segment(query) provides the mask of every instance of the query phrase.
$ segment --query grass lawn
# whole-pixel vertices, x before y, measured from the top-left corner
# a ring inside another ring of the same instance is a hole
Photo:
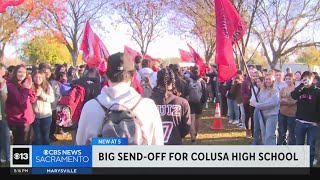
[[[211,130],[211,127],[213,123],[214,117],[214,110],[215,110],[214,106],[211,102],[208,109],[204,109],[202,116],[201,122],[200,133],[198,134],[197,143],[199,145],[248,145],[251,143],[252,139],[250,139],[246,138],[245,130],[242,129],[235,125],[229,124],[228,125],[227,118],[222,118],[222,121],[224,128],[223,130]],[[71,135],[69,134],[61,135],[59,134],[55,136],[60,140],[58,141],[53,143],[53,145],[71,145]],[[183,141],[184,144],[189,145],[191,141],[189,134]],[[318,162],[318,165],[315,167],[320,167]]]
[[[198,144],[201,145],[246,145],[250,144],[252,139],[247,139],[245,136],[245,131],[241,129],[237,126],[236,125],[228,124],[226,118],[222,118],[222,122],[224,127],[224,130],[211,130],[211,127],[213,123],[214,117],[214,108],[213,104],[210,103],[209,107],[208,109],[204,109],[201,121],[200,133],[198,135]],[[60,140],[52,144],[57,145],[65,145],[72,144],[71,141],[71,135],[69,134],[65,134],[63,135],[59,134],[55,136]],[[188,135],[184,140],[184,144],[190,144],[190,136]]]

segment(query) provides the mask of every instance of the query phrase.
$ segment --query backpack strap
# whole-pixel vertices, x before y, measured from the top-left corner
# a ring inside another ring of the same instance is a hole
[[[94,98],[99,104],[105,112],[109,109],[107,108],[101,104],[101,102],[96,98],[98,97]]]
[[[138,101],[130,110],[133,111],[140,102],[140,101],[145,98],[141,97],[140,98]]]
[[[145,98],[141,97],[140,98],[138,101],[130,110],[133,111],[140,102],[140,101]],[[94,98],[99,104],[103,109],[105,111],[109,110],[107,109],[109,108],[107,108],[101,104],[101,102],[96,98]]]

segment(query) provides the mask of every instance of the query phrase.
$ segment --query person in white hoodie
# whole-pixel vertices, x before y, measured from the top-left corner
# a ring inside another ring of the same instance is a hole
[[[141,76],[143,75],[145,77],[150,77],[152,85],[152,88],[156,87],[157,83],[157,73],[152,70],[152,68],[153,64],[151,60],[147,59],[143,59],[141,64],[143,68],[138,71],[136,79],[140,82],[141,82]]]
[[[102,87],[101,93],[98,97],[87,102],[84,106],[80,117],[76,139],[76,145],[90,145],[92,142],[92,138],[101,136],[102,132],[105,115],[105,111],[101,106],[108,109],[109,108],[116,103],[124,106],[130,109],[133,109],[133,112],[139,121],[142,134],[141,139],[137,139],[138,145],[163,145],[164,143],[163,128],[160,114],[154,101],[148,98],[141,98],[141,96],[134,88],[130,87],[131,81],[133,80],[135,71],[134,62],[122,53],[116,53],[108,57],[108,65],[106,73],[109,86]]]
[[[36,93],[37,98],[36,103],[32,104],[34,113],[35,113],[35,120],[32,125],[34,130],[35,140],[34,138],[34,143],[37,145],[49,145],[50,143],[49,135],[50,131],[50,128],[52,120],[52,113],[51,104],[55,99],[54,92],[51,86],[47,81],[45,76],[45,72],[40,71],[38,72],[37,72],[33,75],[34,85],[33,87]]]

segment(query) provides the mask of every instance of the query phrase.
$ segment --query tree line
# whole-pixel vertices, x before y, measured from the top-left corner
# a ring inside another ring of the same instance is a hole
[[[126,0],[97,0],[93,1],[81,0],[25,0],[22,5],[15,7],[8,7],[7,12],[0,14],[0,59],[4,56],[6,44],[24,41],[19,49],[20,58],[33,64],[45,61],[52,63],[69,62],[76,65],[81,58],[79,51],[80,42],[82,38],[85,23],[88,19],[101,31],[112,28],[116,28],[117,24],[122,23],[126,24],[130,32],[132,40],[138,45],[139,51],[143,54],[147,53],[151,43],[162,36],[165,32],[179,36],[182,40],[199,42],[202,50],[201,52],[206,62],[213,61],[215,50],[215,21],[214,2],[210,0],[138,0],[134,1]],[[310,0],[268,0],[260,1],[230,0],[246,22],[248,30],[245,36],[233,50],[240,68],[240,54],[243,54],[248,63],[264,61],[271,67],[275,67],[278,63],[282,64],[287,62],[293,54],[299,55],[298,61],[311,64],[319,59],[319,40],[315,40],[315,34],[320,21],[320,1]],[[110,18],[114,23],[115,27],[105,27],[103,23],[103,18]]]

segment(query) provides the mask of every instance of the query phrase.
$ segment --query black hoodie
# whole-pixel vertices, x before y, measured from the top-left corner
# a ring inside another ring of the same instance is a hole
[[[163,97],[164,92],[157,87],[153,89],[152,98],[155,102],[158,108],[162,120],[164,132],[164,139],[165,145],[178,145],[182,144],[182,139],[189,133],[191,124],[190,107],[188,101],[183,98],[176,96],[170,92],[168,92],[168,98],[164,103],[161,97]]]
[[[313,85],[309,88],[304,88],[304,86],[302,82],[298,87],[296,87],[294,91],[290,92],[293,99],[297,100],[297,105],[296,118],[305,121],[319,123],[320,121],[320,89]]]

